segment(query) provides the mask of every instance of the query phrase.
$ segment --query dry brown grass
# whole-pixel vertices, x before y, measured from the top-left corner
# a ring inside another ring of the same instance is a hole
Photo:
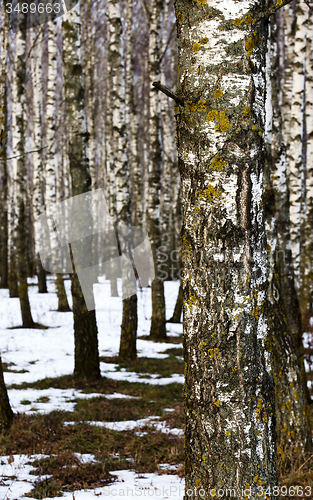
[[[102,427],[90,426],[87,422],[92,420],[109,421],[118,421],[144,418],[157,415],[171,428],[183,428],[184,418],[182,388],[180,384],[161,386],[112,380],[103,378],[93,383],[74,380],[71,375],[54,379],[45,379],[32,384],[23,384],[22,387],[32,387],[44,390],[49,387],[81,389],[85,393],[97,392],[104,395],[115,392],[136,396],[140,399],[121,399],[109,400],[104,397],[78,400],[74,412],[56,411],[46,415],[17,415],[10,431],[0,437],[0,455],[25,454],[33,455],[41,453],[50,457],[32,463],[36,468],[35,474],[39,476],[36,486],[28,496],[38,499],[60,495],[62,491],[103,486],[115,480],[109,470],[133,469],[140,473],[153,472],[184,475],[183,467],[179,465],[184,463],[183,439],[156,431],[153,426],[122,432],[108,430]],[[279,484],[287,486],[313,486],[313,457],[309,455],[299,455],[291,451],[283,457],[279,457]],[[162,363],[163,360],[147,360],[143,359],[130,366],[141,372],[150,362],[150,373],[154,373],[157,368],[162,374],[171,368],[169,363]],[[73,453],[90,453],[94,455],[97,463],[82,464]],[[180,467],[175,471],[166,471],[160,468],[160,464],[165,462]],[[182,363],[174,357],[175,361],[172,365],[172,373],[177,372],[176,362]],[[64,426],[65,421],[76,422],[74,426]],[[174,412],[164,412],[165,407],[173,408]],[[52,475],[50,479],[43,480],[43,475]],[[136,431],[145,432],[145,435],[137,435]],[[175,350],[171,348],[170,354],[175,355]],[[15,369],[9,365],[7,369]]]
[[[115,481],[109,470],[133,469],[140,473],[148,472],[173,473],[177,471],[164,471],[158,466],[165,462],[174,465],[182,464],[184,460],[183,439],[176,436],[157,431],[152,425],[130,431],[119,432],[89,425],[87,421],[119,421],[144,418],[151,416],[161,416],[160,420],[165,420],[169,427],[182,427],[183,416],[182,401],[182,387],[178,383],[167,386],[152,386],[148,384],[128,383],[103,379],[94,383],[72,381],[70,377],[61,377],[57,379],[48,379],[29,385],[37,388],[54,387],[73,387],[82,389],[87,393],[92,392],[107,393],[118,392],[136,396],[140,399],[119,399],[109,400],[104,397],[78,400],[74,412],[54,411],[46,415],[38,414],[31,415],[17,414],[10,431],[2,435],[0,441],[0,455],[26,454],[30,455],[41,454],[50,456],[32,463],[37,468],[33,473],[39,476],[34,489],[27,495],[38,499],[61,495],[61,491],[71,491],[83,488],[95,488]],[[98,463],[81,464],[73,453],[93,454]],[[175,412],[164,412],[165,407],[175,408]],[[73,421],[75,425],[65,426],[64,421]],[[48,480],[40,477],[45,475],[52,475]],[[145,435],[137,435],[136,431],[145,432]],[[183,474],[182,466],[177,473]]]

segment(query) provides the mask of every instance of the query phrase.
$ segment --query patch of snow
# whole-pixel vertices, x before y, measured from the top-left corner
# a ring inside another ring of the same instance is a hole
[[[106,395],[99,393],[86,394],[79,390],[69,389],[59,389],[53,388],[42,390],[27,388],[29,389],[12,389],[8,391],[11,405],[14,412],[27,413],[25,414],[40,413],[49,413],[54,410],[74,411],[75,405],[75,399],[88,399],[98,397],[106,397]],[[47,402],[40,401],[41,398],[47,398]]]
[[[89,454],[73,453],[73,454],[82,464],[91,463],[98,463],[98,462],[93,454]]]
[[[166,425],[166,421],[156,422],[154,421],[160,419],[160,416],[153,416],[142,419],[123,421],[108,422],[96,421],[89,421],[88,424],[106,428],[112,430],[121,432],[131,430],[149,425],[153,426],[157,430],[163,433],[168,434],[172,434],[181,437],[184,435],[183,430],[178,428],[170,428]],[[73,425],[77,425],[77,422],[64,422],[65,426]]]

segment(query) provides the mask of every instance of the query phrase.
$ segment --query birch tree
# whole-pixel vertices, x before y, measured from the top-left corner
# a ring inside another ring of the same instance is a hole
[[[299,300],[301,305],[303,324],[304,330],[307,325],[312,314],[313,304],[313,262],[312,258],[313,252],[313,155],[313,52],[312,48],[313,38],[313,22],[312,15],[309,15],[306,42],[305,88],[305,107],[304,112],[306,138],[305,165],[305,213],[303,219],[303,244],[301,254],[301,275],[302,279]]]
[[[16,264],[16,250],[15,237],[16,209],[14,200],[15,192],[13,169],[14,154],[13,151],[13,86],[15,66],[15,35],[12,30],[9,30],[8,35],[7,66],[6,82],[7,120],[7,162],[6,166],[7,180],[7,186],[8,190],[7,195],[8,225],[8,256],[9,272],[8,281],[10,298],[18,298],[18,288]]]
[[[6,79],[7,59],[7,34],[8,28],[2,10],[0,12],[2,23],[2,28],[0,33],[1,39],[1,47],[0,62],[1,66],[0,73],[0,92],[1,94],[0,115],[0,177],[1,185],[0,189],[1,194],[0,203],[1,208],[0,223],[0,266],[1,288],[8,288],[8,204],[8,186],[7,163],[6,157],[7,155],[7,83]]]
[[[279,11],[271,18],[269,48],[267,55],[268,72],[267,85],[267,119],[266,140],[268,149],[266,174],[267,182],[264,199],[267,227],[268,248],[270,259],[269,289],[268,291],[270,336],[274,370],[277,425],[277,448],[279,456],[279,473],[287,472],[293,459],[310,450],[311,437],[306,380],[303,375],[304,367],[299,356],[299,347],[296,343],[301,337],[301,320],[299,303],[295,289],[290,240],[290,227],[286,164],[286,147],[284,141],[282,122],[284,118],[282,105],[283,87],[283,67],[280,63],[282,44],[282,29],[281,22],[282,12]]]
[[[0,358],[0,431],[5,430],[9,428],[12,422],[14,416],[10,404],[6,388],[4,381],[3,372],[3,367],[1,357]]]
[[[290,108],[290,121],[285,124],[290,127],[289,132],[289,139],[287,145],[287,179],[289,191],[289,201],[291,246],[293,258],[293,264],[295,275],[295,281],[297,293],[299,294],[301,278],[300,273],[301,233],[304,199],[304,162],[303,153],[304,131],[305,73],[306,43],[308,24],[309,7],[302,1],[297,0],[294,5],[293,21],[291,31],[288,35],[292,38],[292,46],[293,52],[290,67],[292,75],[291,100],[289,104]],[[290,14],[286,9],[285,16],[290,16]]]
[[[72,192],[73,196],[82,194],[90,190],[91,182],[88,164],[87,149],[88,136],[85,126],[84,101],[84,92],[82,86],[82,71],[80,55],[81,27],[80,23],[79,4],[64,16],[62,24],[63,32],[64,89],[67,117],[68,135],[69,140],[68,147],[69,164],[71,176]],[[75,361],[74,376],[91,380],[101,377],[100,375],[96,316],[94,309],[88,312],[75,268],[72,276],[72,288],[74,323],[75,353]],[[76,212],[74,216],[77,227],[85,225],[88,214]],[[81,242],[79,253],[80,258],[89,254],[88,241],[85,237]],[[74,269],[75,265],[72,257],[72,262]]]
[[[186,487],[188,498],[197,498],[202,489],[208,498],[210,490],[233,488],[241,499],[247,487],[252,499],[257,499],[258,488],[265,485],[272,490],[276,484],[275,418],[274,385],[271,355],[269,348],[269,329],[266,304],[268,275],[263,203],[263,176],[265,164],[264,136],[265,122],[265,53],[267,45],[267,17],[278,5],[266,11],[266,2],[254,3],[216,0],[212,2],[175,0],[178,41],[177,134],[183,208],[182,249],[184,272],[184,316]]]
[[[70,177],[67,152],[66,149],[66,135],[65,131],[66,115],[66,104],[64,101],[64,77],[63,54],[63,47],[62,24],[61,19],[57,19],[55,30],[56,42],[56,71],[55,94],[55,99],[54,103],[55,107],[55,123],[54,146],[55,158],[54,156],[56,175],[56,202],[60,202],[70,196],[71,192]],[[63,275],[58,272],[55,276],[55,283],[58,300],[58,312],[69,312],[70,310],[64,283]]]
[[[280,269],[281,290],[285,314],[289,325],[300,366],[302,385],[308,403],[310,399],[307,386],[304,361],[302,336],[310,301],[308,279],[311,263],[310,234],[307,207],[311,199],[305,195],[310,184],[306,166],[306,131],[305,115],[306,99],[304,93],[305,81],[310,78],[306,71],[306,56],[299,54],[302,34],[306,37],[307,23],[295,14],[300,10],[304,15],[308,7],[301,2],[287,5],[276,13],[276,23],[272,20],[272,41],[274,45],[271,57],[271,78],[273,114],[271,146],[272,164],[272,177],[274,193],[272,201],[274,201],[279,253],[277,261]]]
[[[25,104],[26,60],[26,25],[20,25],[15,37],[15,71],[12,84],[13,104],[13,150],[16,154],[13,158],[13,175],[11,180],[14,184],[14,197],[10,200],[17,206],[16,217],[11,220],[14,225],[14,236],[16,248],[16,264],[18,283],[18,292],[20,303],[22,318],[22,323],[25,328],[31,328],[35,326],[32,316],[29,302],[27,278],[28,273],[27,258],[27,239],[28,235],[27,224],[27,182],[26,173],[25,140],[26,119]],[[15,208],[11,207],[13,213]]]
[[[111,92],[110,96],[112,111],[111,117],[112,121],[111,126],[112,130],[111,143],[112,152],[111,159],[113,163],[109,164],[109,174],[114,177],[113,214],[117,238],[119,238],[118,233],[122,225],[130,230],[129,237],[131,236],[130,187],[127,135],[126,126],[126,90],[125,67],[126,59],[123,46],[122,5],[119,0],[113,0],[108,3],[109,56],[110,68],[110,84]],[[137,324],[137,296],[131,288],[130,283],[129,268],[122,266],[123,310],[119,356],[123,360],[133,360],[137,358],[136,346]],[[127,0],[126,12],[127,16],[127,30],[131,30],[130,20],[131,0]],[[132,50],[128,43],[127,51]],[[117,241],[118,247],[121,242]]]
[[[165,317],[164,281],[160,275],[159,262],[159,254],[162,243],[160,216],[160,200],[161,178],[162,152],[160,138],[161,127],[160,112],[160,98],[157,90],[152,87],[152,83],[156,81],[160,81],[160,71],[161,41],[160,36],[162,17],[162,12],[163,2],[160,0],[152,0],[148,14],[149,24],[149,81],[150,85],[149,108],[149,157],[147,205],[147,225],[153,256],[155,268],[155,277],[152,283],[152,311],[150,337],[159,340],[166,338]]]

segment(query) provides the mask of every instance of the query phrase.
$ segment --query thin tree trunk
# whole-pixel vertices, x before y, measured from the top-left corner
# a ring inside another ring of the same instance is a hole
[[[48,293],[47,287],[46,276],[46,272],[42,265],[39,254],[38,256],[37,254],[37,266],[38,286],[38,292],[41,293]]]
[[[18,287],[16,265],[16,249],[14,231],[15,233],[16,215],[15,192],[13,159],[7,159],[7,187],[8,191],[7,198],[8,222],[8,254],[9,274],[8,279],[9,283],[9,293],[11,298],[18,298]],[[13,151],[13,106],[14,98],[13,94],[14,82],[15,52],[15,39],[16,37],[12,30],[8,30],[8,42],[6,86],[7,94],[7,127],[8,131],[7,138],[7,147],[6,151],[7,157],[11,156],[9,153]]]
[[[0,221],[0,239],[1,243],[0,248],[0,273],[1,279],[0,288],[8,288],[8,274],[9,270],[8,265],[8,186],[7,163],[6,159],[7,149],[7,114],[6,91],[4,90],[2,93],[3,100],[1,106],[1,113],[0,122],[1,126],[0,147],[0,159],[1,163],[0,167],[1,175],[1,199],[0,204],[1,208]],[[4,76],[1,77],[0,86],[2,89],[6,89],[6,82]],[[2,75],[3,75],[5,70],[3,68]]]
[[[291,35],[293,38],[293,55],[291,65],[293,77],[291,106],[289,127],[290,133],[289,140],[287,144],[287,180],[289,192],[290,236],[296,290],[299,298],[301,283],[300,263],[301,247],[301,239],[302,221],[304,206],[304,163],[303,152],[304,130],[304,106],[306,43],[309,8],[302,0],[295,1],[294,21]],[[301,338],[297,342],[301,342]]]
[[[7,64],[7,35],[8,27],[1,8],[0,14],[2,27],[1,31],[0,78],[0,162],[1,194],[0,205],[1,209],[0,218],[0,275],[1,279],[0,288],[8,288],[8,183],[7,162],[6,158],[7,154],[7,137],[8,133],[7,126],[7,80],[6,76]]]
[[[1,357],[0,358],[0,431],[8,429],[11,425],[13,421],[14,415],[12,410],[10,404],[4,380],[3,373],[3,369]]]
[[[279,251],[276,259],[281,271],[281,291],[287,320],[293,339],[300,365],[302,383],[308,403],[310,400],[305,373],[302,337],[303,330],[299,298],[296,288],[294,269],[294,262],[291,245],[290,196],[288,185],[288,176],[287,141],[290,140],[289,131],[286,122],[290,117],[289,103],[285,102],[288,91],[288,83],[289,75],[286,70],[288,63],[288,47],[285,47],[286,41],[284,34],[284,10],[276,12],[277,34],[275,22],[272,20],[272,38],[275,43],[271,59],[272,65],[271,70],[273,117],[271,133],[272,137],[272,145],[271,152],[273,196],[267,201],[275,207],[275,214],[278,242],[277,247]]]
[[[313,313],[313,233],[313,53],[312,49],[313,31],[313,20],[311,15],[308,20],[308,30],[306,44],[306,60],[305,83],[305,137],[306,141],[305,168],[305,210],[303,226],[303,245],[301,251],[301,276],[302,280],[301,284],[299,301],[300,301],[304,332],[310,317]]]
[[[13,161],[14,169],[14,179],[16,190],[17,219],[15,229],[16,253],[16,265],[18,281],[18,289],[22,318],[23,327],[27,328],[31,328],[35,326],[32,316],[29,302],[27,278],[28,274],[27,257],[27,245],[28,235],[26,206],[27,208],[26,176],[25,153],[25,126],[26,122],[25,111],[25,86],[26,64],[26,31],[22,29],[16,33],[16,58],[14,87],[13,130],[13,146],[18,155]]]
[[[131,238],[130,189],[130,179],[128,167],[128,148],[126,130],[126,89],[125,70],[131,68],[125,68],[126,62],[126,55],[123,50],[122,7],[119,0],[111,0],[108,5],[109,39],[109,54],[112,118],[112,154],[113,164],[110,164],[110,173],[115,177],[114,206],[113,216],[117,235],[121,227],[128,228],[129,234],[127,238]],[[131,286],[133,269],[126,265],[122,265],[123,309],[119,354],[120,359],[130,361],[135,360],[137,356],[136,346],[137,326],[137,303],[136,288]],[[129,37],[131,33],[131,0],[128,0],[126,5],[128,45],[126,50],[131,51],[130,41]],[[127,252],[127,243],[123,250]]]
[[[80,57],[80,27],[79,4],[63,17],[63,48],[65,97],[69,140],[68,150],[72,187],[72,195],[76,196],[87,192],[90,188],[91,182],[88,165],[87,150],[86,152],[88,136],[85,126],[84,105],[84,92],[82,86],[82,71]],[[72,277],[72,285],[75,349],[75,361],[74,376],[78,378],[84,378],[91,380],[99,378],[100,374],[96,318],[94,310],[88,311],[75,268]],[[85,237],[78,252],[80,257],[87,255],[90,251]],[[85,222],[86,214],[76,212],[74,216],[77,227]],[[75,266],[72,258],[73,268]]]
[[[123,312],[121,330],[121,337],[119,351],[119,359],[122,361],[134,361],[137,357],[136,342],[138,321],[137,314],[137,295],[135,294],[130,297],[123,299]]]
[[[280,242],[284,245],[282,249],[290,247],[290,240],[288,211],[286,179],[285,170],[286,162],[281,123],[281,107],[282,75],[280,71],[279,56],[281,30],[277,28],[274,15],[270,27],[270,33],[267,56],[267,79],[266,132],[265,136],[266,156],[264,205],[269,263],[268,315],[269,335],[269,344],[272,354],[275,385],[277,445],[280,475],[286,475],[301,453],[305,454],[310,449],[311,433],[305,388],[302,379],[298,353],[294,343],[291,327],[295,327],[295,317],[290,327],[288,320],[290,313],[286,315],[286,308],[292,306],[294,314],[300,319],[300,312],[299,305],[294,289],[294,297],[290,297],[290,290],[286,288],[287,284],[294,285],[292,270],[291,251],[287,256],[281,251]],[[283,303],[286,296],[287,304]],[[284,224],[281,223],[284,216]],[[289,272],[289,278],[285,275]]]
[[[12,249],[11,249],[9,265],[9,275],[8,277],[9,281],[8,286],[9,284],[9,292],[10,298],[17,298],[19,297],[18,292],[18,285],[16,269],[15,255],[16,254],[12,252]]]
[[[183,306],[183,283],[181,279],[180,282],[179,290],[174,310],[173,315],[167,322],[172,323],[181,323],[181,318]]]
[[[75,348],[75,356],[74,377],[80,379],[94,380],[100,378],[100,372],[98,348],[98,333],[96,319],[95,310],[88,311],[85,302],[77,273],[72,273],[72,282],[71,289],[73,300],[74,332]],[[72,264],[75,271],[75,264],[72,256]]]
[[[163,2],[159,0],[153,0],[150,7],[149,58],[149,82],[150,92],[149,115],[149,129],[150,143],[149,158],[147,216],[147,225],[153,257],[155,269],[155,277],[152,283],[152,312],[150,334],[151,338],[157,340],[166,340],[164,283],[163,279],[160,275],[159,260],[159,253],[162,245],[161,226],[159,217],[160,205],[160,200],[162,153],[160,138],[161,127],[160,112],[160,99],[158,91],[151,85],[155,81],[160,81],[160,41],[160,32],[163,6]]]
[[[70,312],[71,310],[69,305],[65,288],[64,284],[64,280],[62,274],[57,273],[59,274],[56,274],[54,279],[55,283],[56,291],[58,299],[58,312]]]

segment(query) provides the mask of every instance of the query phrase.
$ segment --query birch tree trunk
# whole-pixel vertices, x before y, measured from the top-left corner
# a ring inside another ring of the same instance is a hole
[[[84,104],[84,92],[82,86],[82,70],[80,56],[80,25],[79,4],[63,17],[63,50],[64,72],[65,98],[69,141],[68,148],[69,163],[72,183],[72,195],[76,196],[86,192],[90,189],[91,181],[88,165],[87,150],[88,135],[85,127]],[[76,271],[72,275],[72,288],[74,323],[75,351],[75,361],[74,376],[78,378],[85,378],[89,380],[96,379],[100,377],[96,316],[94,309],[88,312]],[[86,255],[90,251],[85,237],[81,244],[79,256]],[[76,212],[75,216],[77,225],[82,225],[87,214]]]
[[[110,173],[115,177],[115,188],[114,193],[115,203],[113,215],[117,234],[122,225],[131,231],[130,196],[130,186],[126,121],[126,81],[125,66],[126,58],[123,52],[122,7],[120,0],[113,0],[108,3],[109,43],[110,77],[112,116],[112,156],[113,164],[110,164]],[[131,288],[129,272],[133,271],[126,266],[122,266],[123,308],[119,354],[120,360],[135,360],[137,356],[136,346],[137,326],[137,296]],[[130,18],[131,6],[131,0],[127,0],[126,10],[128,23],[127,30],[131,30]],[[128,45],[127,50],[131,51],[128,38]]]
[[[15,62],[15,34],[9,29],[8,36],[7,74],[6,76],[7,86],[7,121],[8,125],[7,144],[7,158],[8,196],[7,200],[8,212],[8,252],[9,272],[8,281],[10,298],[18,298],[18,287],[16,265],[16,245],[14,232],[15,230],[16,219],[15,190],[13,164],[13,106],[13,89]]]
[[[114,221],[116,217],[116,191],[114,171],[114,155],[113,132],[113,114],[112,87],[113,83],[112,76],[112,69],[114,65],[115,51],[110,49],[111,43],[114,45],[115,41],[111,39],[112,31],[114,34],[114,28],[108,20],[107,32],[109,51],[108,49],[107,60],[109,70],[107,76],[106,99],[105,135],[106,145],[105,185],[106,198],[108,201],[110,217]],[[112,259],[107,277],[110,281],[111,295],[113,297],[118,297],[117,280],[118,269],[115,259]],[[110,18],[109,13],[110,3],[108,3],[108,18]],[[116,249],[111,248],[112,256],[115,250]]]
[[[144,213],[143,200],[142,178],[138,142],[138,137],[139,119],[138,112],[135,101],[135,89],[134,80],[135,76],[134,57],[135,42],[132,29],[133,23],[133,19],[136,14],[132,1],[127,1],[126,7],[127,17],[127,38],[126,61],[126,122],[128,125],[126,129],[128,145],[127,151],[130,177],[131,215],[131,222],[133,226],[142,226]]]
[[[305,259],[310,259],[309,242],[303,246],[301,234],[305,195],[304,178],[304,161],[303,157],[304,143],[298,144],[299,164],[295,166],[294,159],[290,160],[290,150],[296,146],[290,145],[291,139],[291,131],[295,129],[297,119],[292,114],[301,103],[296,100],[294,106],[291,105],[293,72],[289,69],[293,64],[294,46],[297,35],[293,32],[297,23],[292,23],[293,29],[289,26],[290,16],[295,19],[293,9],[288,5],[276,13],[276,24],[272,21],[272,39],[274,44],[273,53],[271,58],[272,64],[271,72],[273,113],[272,134],[272,168],[273,198],[270,204],[274,202],[277,233],[278,243],[277,241],[278,254],[276,260],[280,270],[280,283],[285,315],[292,335],[295,352],[300,362],[300,375],[304,393],[309,404],[310,398],[305,374],[302,336],[303,328],[300,303],[299,298],[304,303],[303,279],[305,263]],[[300,292],[298,292],[294,267],[295,263],[295,256],[291,243],[293,231],[293,237],[301,251],[296,264],[301,282]],[[300,135],[304,137],[304,126],[302,122]],[[299,81],[303,83],[303,75],[297,73]],[[302,96],[302,109],[304,105],[304,96]],[[291,204],[296,204],[297,208],[292,208]],[[294,165],[292,174],[289,170]],[[301,71],[298,64],[297,72]],[[298,111],[303,115],[303,109]],[[298,181],[298,188],[294,185]],[[292,189],[293,195],[289,194]],[[294,220],[292,225],[292,216]]]
[[[301,278],[300,258],[301,250],[301,234],[304,203],[304,161],[303,154],[304,132],[305,74],[306,43],[309,7],[301,0],[297,0],[295,4],[295,20],[292,34],[294,38],[293,49],[292,70],[293,76],[290,127],[290,134],[289,141],[287,145],[287,178],[289,190],[291,248],[293,257],[293,264],[295,276],[295,284],[298,295],[300,294]]]
[[[28,273],[27,264],[27,239],[28,235],[27,224],[27,190],[25,148],[25,131],[26,125],[25,102],[26,48],[26,29],[21,26],[19,31],[16,33],[15,60],[15,72],[13,84],[13,150],[15,154],[13,161],[13,176],[16,192],[15,200],[17,208],[17,216],[15,228],[16,253],[18,285],[18,289],[22,318],[23,327],[28,328],[33,328],[35,324],[32,317],[29,300],[27,278]]]
[[[31,66],[32,92],[32,113],[30,118],[32,122],[32,154],[32,178],[33,182],[32,197],[32,207],[35,230],[35,254],[37,258],[38,287],[40,291],[45,289],[45,275],[43,279],[43,271],[38,252],[38,246],[40,237],[38,233],[38,216],[45,210],[44,201],[44,180],[42,158],[42,150],[43,146],[42,133],[42,96],[44,93],[42,83],[42,58],[43,36],[43,26],[38,26],[30,31],[29,37],[31,46],[28,50],[28,56]]]
[[[1,205],[0,224],[0,275],[1,279],[0,288],[8,288],[8,185],[7,162],[6,158],[7,156],[7,81],[6,77],[7,63],[7,24],[1,11],[2,24],[1,35],[1,48],[0,61],[1,65],[0,72],[0,163],[1,193],[0,207]]]
[[[42,103],[41,138],[45,147],[41,154],[42,162],[42,173],[44,177],[45,183],[44,203],[50,225],[50,235],[52,247],[56,254],[58,251],[58,244],[55,231],[51,223],[55,214],[55,208],[57,201],[57,175],[56,148],[55,136],[56,124],[55,110],[56,92],[57,52],[57,41],[56,24],[52,22],[48,22],[44,26],[42,69],[43,90],[44,98]],[[61,283],[59,278],[55,276],[55,283],[58,296],[58,309],[70,310],[65,296],[66,300],[63,299],[62,287],[60,296],[60,287],[64,286],[61,275]],[[42,266],[38,265],[38,279],[41,278],[45,285],[46,280],[40,268]],[[53,255],[53,261],[58,261],[57,255]]]
[[[60,17],[56,22],[56,73],[55,96],[55,133],[54,137],[55,157],[56,181],[56,202],[60,202],[70,196],[71,188],[69,179],[70,175],[68,171],[68,158],[66,150],[65,118],[66,108],[64,101],[63,46],[62,22]],[[59,273],[55,275],[54,279],[58,301],[58,312],[67,312],[71,311],[69,305],[64,283],[63,275]]]
[[[267,22],[255,19],[266,6],[265,2],[257,2],[255,12],[248,1],[213,1],[209,3],[175,0],[178,40],[178,94],[186,104],[177,108],[177,130],[183,206],[182,251],[184,270],[184,312],[185,406],[186,498],[198,498],[202,488],[209,499],[212,490],[232,488],[241,499],[246,489],[253,500],[258,498],[258,487],[271,487],[269,498],[273,498],[273,488],[276,484],[275,418],[274,387],[266,311],[267,279],[267,263],[266,240],[262,202],[265,159],[263,142],[265,109],[265,53],[267,41]]]
[[[279,55],[281,30],[277,27],[274,15],[270,27],[270,33],[267,56],[267,92],[266,115],[267,119],[265,140],[267,153],[266,157],[264,205],[269,261],[268,315],[269,325],[269,343],[271,347],[275,385],[277,445],[279,464],[278,470],[281,476],[287,474],[296,460],[310,449],[311,433],[305,388],[302,379],[299,359],[290,327],[294,327],[295,317],[290,325],[288,320],[290,313],[286,314],[287,307],[293,306],[293,312],[300,320],[300,313],[299,304],[294,290],[295,299],[290,296],[290,290],[285,288],[289,285],[294,285],[292,270],[291,251],[286,255],[284,249],[290,248],[290,240],[286,180],[286,149],[283,142],[281,120],[281,113],[282,77],[279,64]],[[287,304],[283,301],[286,296]]]
[[[178,294],[174,310],[173,315],[168,322],[173,323],[181,323],[181,318],[183,307],[183,283],[181,279]]]
[[[1,357],[0,358],[0,432],[8,429],[11,425],[13,421],[14,415],[11,408],[4,380],[3,373],[3,369]]]
[[[302,324],[300,307],[295,285],[292,254],[291,250],[290,235],[289,194],[287,183],[287,157],[286,136],[283,130],[283,122],[285,118],[284,109],[284,63],[283,10],[276,12],[276,20],[272,19],[271,28],[271,65],[270,72],[272,115],[270,126],[271,142],[271,174],[271,181],[273,190],[267,198],[268,206],[274,209],[273,214],[275,221],[275,233],[273,247],[270,252],[275,253],[275,264],[279,270],[279,293],[283,306],[283,319],[285,323],[283,330],[289,329],[293,340],[285,340],[288,345],[286,353],[281,359],[285,363],[294,363],[294,357],[299,358],[295,369],[290,366],[288,370],[297,371],[297,376],[301,383],[301,389],[293,391],[305,394],[306,406],[309,402],[310,398],[308,391],[304,367],[302,337]],[[282,343],[280,337],[274,342],[281,348],[286,342]],[[273,333],[277,332],[278,337],[283,333],[275,328]],[[304,415],[307,410],[301,407],[300,412]],[[277,305],[278,317],[279,313],[280,305]],[[275,374],[278,378],[280,370]],[[292,358],[288,353],[292,351]],[[277,408],[282,407],[280,403]],[[280,377],[278,381],[282,382]]]
[[[304,111],[305,127],[305,156],[304,160],[305,182],[305,204],[303,218],[303,242],[301,250],[301,283],[299,300],[300,302],[303,324],[303,332],[308,325],[313,309],[313,211],[313,115],[313,52],[312,48],[313,40],[313,21],[311,12],[308,19],[306,42],[305,89],[305,107]]]
[[[149,59],[149,74],[150,92],[149,115],[149,137],[150,141],[148,178],[147,225],[155,267],[155,277],[152,283],[152,311],[150,337],[156,340],[166,339],[165,312],[164,281],[160,275],[159,262],[159,255],[162,243],[160,216],[160,201],[162,152],[160,138],[161,127],[160,112],[160,98],[157,90],[151,86],[154,81],[160,81],[160,58],[161,54],[160,47],[160,36],[163,2],[160,0],[152,0],[150,8]]]

